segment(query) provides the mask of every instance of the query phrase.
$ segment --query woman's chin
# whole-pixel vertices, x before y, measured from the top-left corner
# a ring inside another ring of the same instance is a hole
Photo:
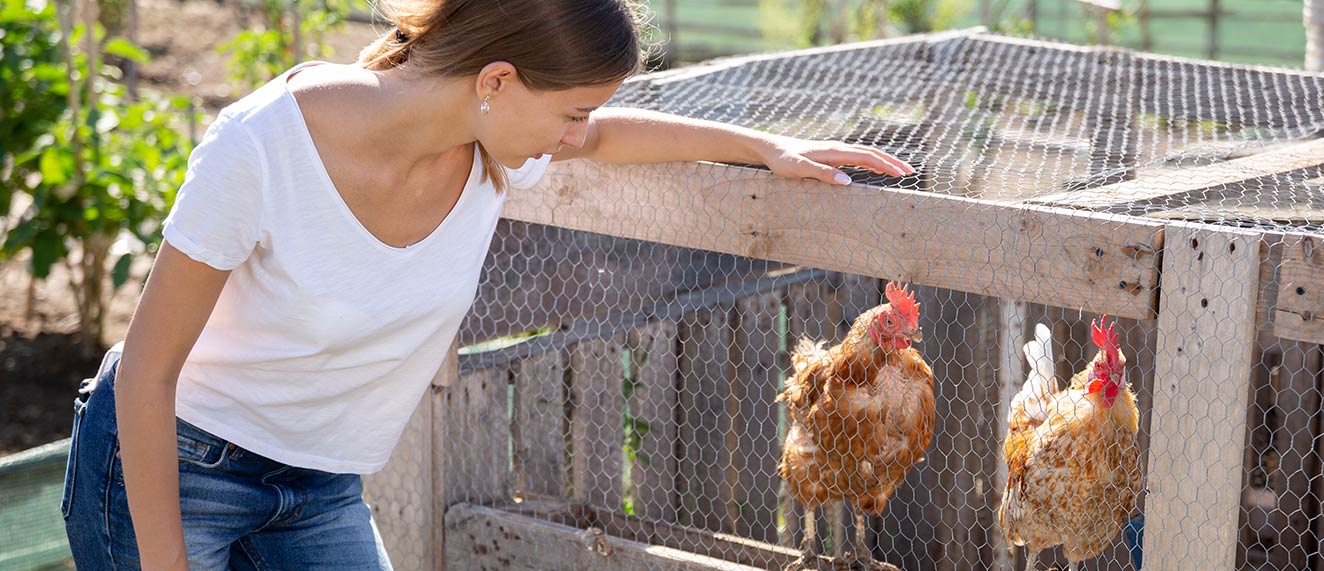
[[[524,156],[515,157],[509,156],[504,157],[495,157],[497,162],[510,169],[517,169],[523,166],[527,161],[534,157]]]

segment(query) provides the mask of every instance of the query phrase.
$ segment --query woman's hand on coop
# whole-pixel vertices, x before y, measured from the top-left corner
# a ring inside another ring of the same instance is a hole
[[[832,184],[849,184],[852,180],[838,167],[852,166],[889,176],[906,176],[914,174],[915,170],[905,162],[885,152],[868,146],[854,145],[833,141],[808,140],[777,136],[761,137],[755,145],[755,151],[762,163],[776,175],[789,178],[812,179]]]

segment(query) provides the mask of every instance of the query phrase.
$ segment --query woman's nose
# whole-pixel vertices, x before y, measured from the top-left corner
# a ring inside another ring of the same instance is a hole
[[[567,147],[578,149],[583,146],[587,132],[586,127],[578,123],[571,125],[561,140],[561,144]]]

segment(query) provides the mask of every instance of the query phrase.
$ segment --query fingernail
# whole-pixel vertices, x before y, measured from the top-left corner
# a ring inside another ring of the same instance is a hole
[[[844,173],[837,173],[834,178],[834,180],[837,184],[844,185],[848,185],[853,182],[851,178]]]

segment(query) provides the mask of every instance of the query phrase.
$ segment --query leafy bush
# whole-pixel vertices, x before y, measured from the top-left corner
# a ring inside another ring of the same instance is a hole
[[[241,32],[217,48],[221,53],[229,53],[231,57],[227,64],[231,79],[249,89],[257,87],[305,59],[329,57],[332,51],[322,42],[326,33],[341,28],[350,11],[350,0],[242,0],[241,4],[256,22],[253,28]]]
[[[62,22],[50,5],[28,10],[25,18],[9,11],[23,0],[4,0],[7,18],[0,18],[0,33],[5,38],[28,31],[26,42],[35,47],[22,51],[5,48],[0,78],[29,77],[38,82],[4,81],[5,89],[20,92],[13,98],[3,98],[0,116],[15,123],[5,130],[27,134],[11,147],[1,148],[9,176],[0,179],[0,204],[9,212],[15,194],[26,194],[31,200],[0,246],[0,262],[27,251],[33,279],[46,279],[55,264],[64,262],[71,268],[70,286],[78,303],[81,337],[89,353],[105,345],[102,336],[107,294],[127,282],[134,253],[124,253],[111,262],[111,245],[127,232],[143,243],[148,253],[155,252],[161,240],[161,224],[184,177],[192,143],[176,129],[194,113],[187,98],[146,95],[131,101],[114,66],[100,64],[102,52],[143,63],[147,53],[125,40],[107,38],[102,27]],[[62,62],[50,61],[51,45],[57,53],[67,49]]]

